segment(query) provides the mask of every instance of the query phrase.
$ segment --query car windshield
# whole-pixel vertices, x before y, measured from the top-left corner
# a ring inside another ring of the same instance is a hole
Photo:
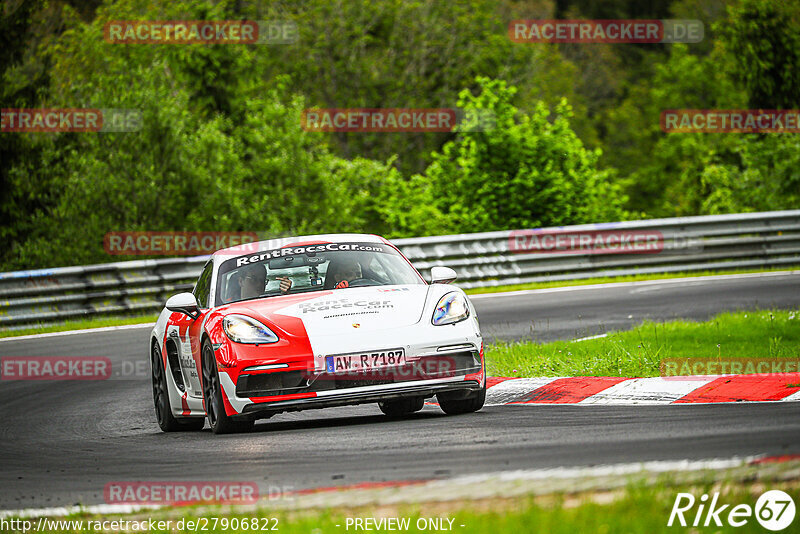
[[[393,247],[380,243],[365,243],[347,242],[286,247],[238,256],[226,261],[220,266],[217,280],[216,303],[221,305],[244,300],[341,288],[425,283],[409,263]],[[281,292],[281,283],[287,279],[292,282],[288,293]]]

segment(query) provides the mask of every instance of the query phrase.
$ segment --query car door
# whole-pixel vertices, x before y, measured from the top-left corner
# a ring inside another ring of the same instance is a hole
[[[193,293],[199,305],[200,315],[195,319],[182,314],[180,318],[173,322],[174,328],[168,333],[174,337],[179,350],[179,362],[184,383],[189,397],[202,398],[201,369],[200,365],[201,359],[201,347],[200,343],[205,316],[210,308],[210,293],[213,268],[213,261],[209,260],[203,269],[194,288]]]

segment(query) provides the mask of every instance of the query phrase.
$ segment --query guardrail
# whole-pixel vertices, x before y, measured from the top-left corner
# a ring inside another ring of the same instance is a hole
[[[789,266],[800,265],[800,210],[633,221],[531,230],[490,232],[393,240],[419,271],[425,273],[434,265],[446,265],[455,269],[459,276],[458,284],[462,289],[543,281],[572,280],[601,276],[618,276],[635,274]],[[207,256],[129,261],[95,265],[0,273],[0,328],[7,329],[93,316],[157,312],[171,294],[191,289]],[[542,249],[528,250],[531,240],[550,235],[602,235],[606,232],[635,233],[661,236],[659,251],[646,253],[628,253],[615,249],[542,253]]]

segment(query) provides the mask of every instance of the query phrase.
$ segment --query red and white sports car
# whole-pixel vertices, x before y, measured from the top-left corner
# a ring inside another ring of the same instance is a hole
[[[207,261],[191,293],[182,293],[169,298],[152,332],[150,343],[153,393],[158,424],[165,431],[202,429],[206,417],[214,433],[250,430],[255,420],[286,411],[376,402],[386,415],[397,416],[421,410],[425,399],[436,396],[441,409],[450,414],[478,411],[485,402],[486,380],[482,340],[474,307],[461,289],[448,285],[457,275],[447,267],[432,267],[430,285],[393,244],[375,235],[342,234],[297,237],[251,243],[218,251]]]

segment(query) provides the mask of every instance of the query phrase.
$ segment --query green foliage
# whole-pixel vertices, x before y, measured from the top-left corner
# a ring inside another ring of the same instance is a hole
[[[281,96],[278,89],[268,91],[261,99],[248,100],[241,111],[246,121],[234,127],[230,118],[220,115],[205,121],[185,111],[190,100],[185,91],[175,91],[166,84],[161,85],[163,64],[149,70],[144,69],[138,74],[153,85],[136,107],[145,111],[141,132],[83,136],[79,148],[70,152],[56,170],[65,173],[65,188],[54,210],[37,226],[39,233],[16,252],[21,265],[29,264],[103,261],[102,241],[104,233],[114,230],[176,230],[257,231],[266,234],[356,231],[369,226],[369,190],[380,177],[395,172],[385,165],[365,159],[344,160],[333,155],[310,134],[300,129],[299,115],[304,106],[302,98]],[[81,239],[64,239],[79,234]]]
[[[261,19],[292,18],[300,29],[298,46],[276,46],[255,55],[253,71],[259,81],[269,86],[277,74],[291,73],[294,88],[305,95],[309,104],[323,108],[374,107],[428,108],[455,107],[459,91],[474,87],[475,76],[501,78],[520,88],[519,98],[522,106],[533,106],[540,98],[553,105],[564,96],[583,105],[574,90],[575,68],[561,56],[555,47],[522,45],[509,41],[507,34],[508,20],[530,16],[525,6],[502,5],[511,12],[503,13],[495,0],[471,0],[467,2],[384,0],[311,0],[278,8],[261,2],[242,9],[242,14]],[[407,133],[402,135],[340,132],[329,136],[331,145],[345,157],[359,156],[384,161],[397,154],[396,166],[406,175],[423,171],[429,151],[438,148],[453,136],[445,133]],[[591,136],[591,127],[582,115],[581,126]]]
[[[176,230],[256,231],[267,235],[380,229],[380,221],[371,200],[383,179],[396,173],[390,165],[362,158],[347,160],[333,155],[318,135],[302,131],[299,122],[305,99],[290,94],[288,78],[276,79],[271,89],[243,98],[249,87],[246,82],[228,87],[236,80],[245,80],[252,52],[245,47],[226,47],[224,65],[218,65],[228,79],[221,93],[194,74],[215,47],[192,46],[200,51],[194,55],[181,47],[134,47],[105,44],[101,38],[102,24],[113,14],[101,9],[95,22],[65,31],[52,50],[54,80],[50,107],[117,107],[143,110],[143,128],[136,133],[57,134],[46,137],[40,162],[52,162],[47,171],[58,178],[59,195],[50,210],[32,215],[32,232],[12,246],[6,268],[109,261],[102,248],[103,236],[109,231]],[[204,9],[190,14],[191,18],[222,18],[222,13],[205,13],[205,4],[196,3]],[[19,166],[13,170],[20,184],[30,169]]]
[[[743,83],[749,94],[749,106],[754,109],[795,109],[800,107],[800,0],[743,0],[729,7],[730,22],[726,24],[722,35],[726,46],[736,60],[731,73],[734,78]]]
[[[733,148],[734,161],[730,163],[720,163],[710,164],[699,170],[703,201],[698,211],[711,214],[747,211],[763,211],[773,209],[793,209],[800,205],[800,141],[796,135],[770,135],[761,137],[754,135],[736,138],[737,142]]]
[[[27,215],[48,205],[50,188],[31,183],[29,178],[41,160],[40,147],[27,136],[0,134],[0,205],[0,251],[8,250],[10,243],[21,238],[31,229],[32,224]],[[13,108],[31,106],[35,104],[38,91],[49,82],[43,68],[29,69],[24,73],[23,64],[26,55],[38,39],[31,37],[32,27],[36,24],[35,13],[44,3],[40,0],[0,6],[0,108]],[[0,252],[0,266],[4,253]]]
[[[800,204],[800,153],[796,134],[664,134],[658,124],[662,109],[800,107],[798,1],[741,0],[726,8],[724,0],[674,0],[655,6],[629,1],[608,5],[587,1],[421,1],[313,0],[287,4],[217,0],[8,0],[0,5],[0,103],[2,107],[133,108],[143,112],[143,128],[137,133],[0,134],[0,270],[109,261],[101,246],[104,233],[116,230],[241,230],[275,234],[347,231],[412,236],[608,221],[628,218],[795,208]],[[523,18],[664,18],[700,18],[706,25],[706,41],[691,45],[562,45],[513,43],[507,38],[507,21]],[[299,113],[306,107],[456,107],[496,114],[496,129],[447,133],[312,133],[300,129]],[[109,20],[169,20],[292,20],[299,28],[299,41],[291,45],[199,45],[106,44],[102,27]]]
[[[460,95],[459,106],[469,112],[494,115],[497,126],[481,131],[461,131],[455,140],[446,143],[441,151],[433,154],[433,161],[425,172],[425,178],[415,176],[409,187],[399,189],[404,196],[411,189],[432,198],[434,206],[449,219],[449,226],[460,232],[476,232],[622,219],[625,214],[619,207],[626,201],[614,183],[612,172],[597,169],[598,151],[587,150],[570,126],[571,109],[564,100],[555,108],[555,119],[549,121],[550,110],[540,102],[531,114],[521,113],[512,103],[516,90],[502,81],[478,78],[479,91],[477,95],[465,90]],[[433,207],[425,205],[412,215],[414,219],[424,217]],[[430,214],[437,227],[440,219],[434,214]]]
[[[642,80],[632,87],[628,96],[619,106],[609,112],[608,164],[619,169],[621,175],[626,176],[632,209],[657,217],[692,214],[700,214],[699,205],[703,200],[696,189],[684,194],[686,180],[681,178],[690,166],[693,174],[697,165],[705,164],[701,156],[709,151],[709,146],[733,141],[731,134],[664,134],[660,127],[661,111],[671,109],[711,109],[744,107],[746,95],[736,88],[719,65],[727,59],[722,50],[718,49],[704,57],[693,55],[687,45],[675,44],[665,62],[654,66],[652,80]]]
[[[642,81],[611,115],[614,125],[610,139],[617,148],[610,159],[627,177],[627,190],[631,197],[631,208],[656,217],[760,211],[797,208],[800,198],[800,156],[796,134],[673,133],[665,134],[660,130],[659,119],[661,111],[671,109],[743,109],[748,106],[748,93],[736,85],[729,75],[736,60],[720,42],[708,56],[700,57],[691,54],[687,45],[674,45],[667,61],[655,67],[653,82]],[[626,126],[635,125],[641,129],[640,133]]]

